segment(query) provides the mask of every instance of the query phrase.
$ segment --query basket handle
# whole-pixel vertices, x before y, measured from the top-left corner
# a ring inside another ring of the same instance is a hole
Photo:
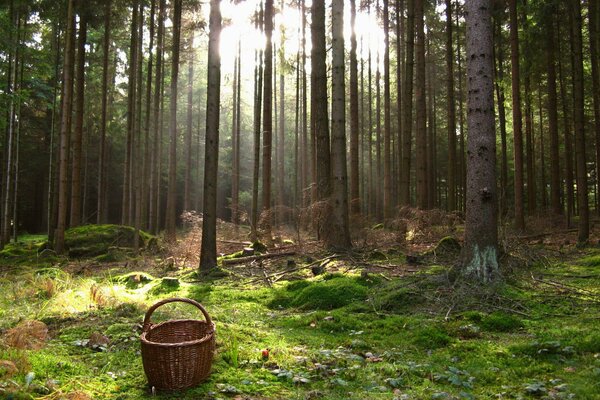
[[[165,304],[175,302],[182,302],[190,304],[195,306],[201,311],[209,325],[212,325],[212,321],[209,315],[203,306],[198,302],[194,300],[186,298],[168,298],[170,299],[165,299],[158,302],[149,308],[145,316],[143,326],[143,331],[146,332],[149,330],[152,324],[151,324],[150,320],[153,313],[157,308]]]

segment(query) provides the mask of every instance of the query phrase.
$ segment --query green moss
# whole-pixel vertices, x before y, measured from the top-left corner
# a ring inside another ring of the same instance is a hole
[[[413,343],[423,348],[430,349],[435,349],[444,347],[451,343],[452,339],[446,332],[446,331],[438,327],[434,326],[430,326],[419,329],[412,334],[413,338]]]
[[[324,280],[320,281],[299,283],[303,281],[292,282],[288,287],[278,292],[271,304],[272,307],[292,307],[313,310],[323,310],[339,308],[357,301],[362,301],[367,298],[368,288],[356,278],[339,276],[326,276]]]
[[[512,315],[500,312],[496,312],[483,317],[479,323],[482,329],[487,331],[494,332],[512,332],[518,330],[524,326],[522,320]]]
[[[149,274],[144,272],[138,271],[134,271],[122,275],[118,275],[112,278],[112,282],[124,284],[129,289],[135,289],[146,284],[155,280],[156,278]]]
[[[176,291],[180,288],[180,284],[179,280],[175,278],[165,277],[159,281],[149,290],[148,294],[155,296],[162,294],[170,293]]]
[[[576,349],[581,352],[588,353],[600,353],[600,333],[593,333],[583,337],[583,338],[577,341],[576,345]]]
[[[68,251],[70,257],[80,258],[87,257],[95,257],[108,252],[110,248],[114,247],[131,249],[134,245],[135,231],[134,227],[107,224],[105,225],[86,225],[68,229],[65,233],[65,247]],[[139,235],[139,244],[142,249],[152,240],[152,236],[140,230]]]

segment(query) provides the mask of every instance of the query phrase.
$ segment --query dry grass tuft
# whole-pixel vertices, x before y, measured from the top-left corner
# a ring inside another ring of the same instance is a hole
[[[15,327],[7,331],[4,341],[7,346],[14,348],[35,350],[43,348],[48,336],[48,327],[43,322],[34,320],[28,320],[20,323]]]
[[[0,360],[0,378],[4,379],[8,379],[15,375],[18,371],[18,369],[14,362],[7,360]]]

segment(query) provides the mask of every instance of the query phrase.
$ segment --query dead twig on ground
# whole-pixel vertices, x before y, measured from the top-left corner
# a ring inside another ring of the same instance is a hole
[[[267,259],[279,257],[292,256],[296,254],[296,252],[292,251],[291,252],[275,253],[271,253],[253,256],[235,258],[222,260],[223,266],[230,265],[241,264]]]

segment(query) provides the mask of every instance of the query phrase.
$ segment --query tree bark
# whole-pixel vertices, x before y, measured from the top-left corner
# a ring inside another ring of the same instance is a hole
[[[455,110],[456,108],[454,92],[454,61],[453,38],[452,0],[445,0],[446,8],[446,48],[447,96],[448,140],[448,150],[447,183],[448,192],[447,207],[448,211],[454,211],[456,207],[456,114]]]
[[[550,171],[551,175],[550,184],[550,190],[551,208],[554,214],[562,214],[562,208],[560,200],[561,191],[560,170],[559,143],[557,105],[557,99],[556,76],[554,42],[555,34],[554,26],[555,20],[555,8],[550,9],[550,15],[546,23],[546,45],[547,87],[548,95],[547,102],[550,142],[550,156],[551,162]]]
[[[335,249],[348,249],[352,247],[349,228],[348,192],[347,179],[345,120],[345,71],[343,26],[344,0],[333,0],[332,7],[332,127],[331,161],[332,165],[332,218],[327,230],[327,234],[325,239],[328,246]]]
[[[177,176],[176,172],[177,164],[177,111],[178,81],[180,42],[181,14],[182,0],[175,0],[174,4],[173,27],[172,57],[171,72],[170,116],[169,125],[169,135],[170,139],[169,150],[169,159],[168,180],[167,199],[165,223],[165,240],[168,242],[176,242],[176,214]],[[204,218],[206,218],[206,209]]]
[[[350,0],[351,16],[351,36],[350,40],[351,44],[350,57],[350,196],[351,214],[360,214],[359,166],[359,124],[358,91],[358,77],[356,29],[356,0]]]
[[[428,190],[427,183],[427,143],[426,120],[425,65],[425,44],[424,23],[423,0],[415,0],[415,6],[414,10],[415,18],[416,42],[415,48],[416,68],[415,98],[416,108],[416,130],[415,134],[416,140],[416,206],[422,209],[427,209]]]
[[[493,66],[493,48],[491,14],[491,0],[467,0],[465,4],[466,8],[467,41],[467,89],[468,93],[467,116],[468,129],[467,202],[465,229],[465,243],[463,249],[463,275],[476,280],[487,283],[499,277],[497,247],[497,211],[496,207],[497,195],[495,165],[496,153],[494,109]]]
[[[158,200],[158,196],[160,181],[160,171],[159,167],[160,161],[160,139],[162,136],[162,124],[160,119],[162,94],[163,68],[164,26],[165,0],[159,0],[158,26],[157,33],[156,66],[155,81],[154,86],[155,88],[153,102],[153,108],[154,112],[152,116],[153,120],[153,143],[150,162],[151,169],[148,219],[150,232],[154,234],[158,231],[158,219],[159,213]]]
[[[600,68],[598,59],[599,55],[598,50],[599,41],[598,36],[598,25],[599,21],[598,6],[598,0],[588,0],[588,10],[590,61],[591,65],[592,85],[593,100],[594,120],[594,128],[596,148],[595,156],[596,172],[596,213],[600,216]]]
[[[316,155],[316,169],[317,199],[320,201],[325,200],[330,196],[331,192],[330,173],[331,175],[330,152],[330,146],[328,117],[327,94],[326,49],[325,32],[325,7],[324,0],[313,0],[311,12],[312,16],[311,31],[312,46],[311,53],[311,104],[313,123],[313,134],[316,139],[315,147]]]
[[[390,60],[389,29],[389,0],[383,0],[383,13],[384,35],[384,126],[384,179],[383,202],[383,219],[385,221],[393,217],[392,194],[392,183],[391,176],[392,172],[391,147],[391,106],[390,83]]]
[[[98,180],[97,211],[97,224],[106,223],[106,216],[104,212],[105,207],[106,177],[106,136],[108,113],[108,89],[109,67],[110,38],[111,20],[111,8],[112,0],[107,0],[105,4],[103,50],[102,95],[102,104],[100,132],[100,140],[98,162]]]
[[[261,109],[262,99],[263,77],[263,50],[258,51],[258,61],[255,67],[254,108],[254,155],[253,178],[252,201],[251,230],[251,240],[255,242],[258,238],[257,230],[259,209],[258,208],[259,177],[260,167],[261,126]],[[261,32],[263,31],[263,7],[261,1],[259,15],[256,21],[256,28],[260,28]]]
[[[218,175],[219,124],[220,112],[220,85],[221,71],[219,45],[221,29],[221,23],[220,0],[211,0],[210,5],[208,59],[206,131],[204,189],[203,212],[202,239],[200,257],[200,274],[207,274],[217,266],[216,238],[217,179]]]
[[[184,203],[183,208],[186,212],[192,210],[191,194],[192,182],[192,138],[193,116],[193,88],[194,64],[193,31],[191,31],[188,41],[189,50],[188,69],[187,96],[187,104],[186,127],[184,155],[185,160],[184,185]]]
[[[520,231],[525,229],[524,209],[523,204],[524,199],[523,170],[523,149],[522,126],[522,119],[520,93],[519,51],[518,33],[517,10],[516,0],[509,0],[510,28],[511,58],[512,90],[512,105],[514,145],[514,161],[515,175],[514,182],[515,202],[514,206],[515,212],[515,228]]]
[[[263,158],[262,183],[262,205],[265,233],[268,239],[271,234],[271,181],[272,173],[271,169],[272,145],[273,123],[273,50],[272,38],[273,28],[273,0],[266,0],[264,18],[266,43],[265,47],[264,66],[264,93],[262,125],[263,127],[263,141],[262,154]]]
[[[72,156],[71,198],[70,217],[70,226],[75,227],[81,225],[81,177],[82,155],[82,147],[84,112],[85,90],[85,48],[87,37],[87,17],[84,13],[80,15],[79,26],[78,41],[77,45],[76,72],[75,80],[76,84],[75,117],[75,122],[73,134],[71,138]]]
[[[59,163],[58,178],[59,182],[58,195],[58,208],[57,225],[54,237],[54,249],[57,254],[61,254],[65,251],[64,244],[68,201],[67,197],[68,183],[68,158],[69,160],[68,148],[70,132],[70,107],[73,87],[72,86],[73,79],[72,75],[73,49],[74,45],[73,40],[73,34],[75,27],[75,21],[73,11],[73,0],[69,0],[67,7],[67,28],[65,34],[65,46],[63,70],[63,93],[60,130],[59,159]]]
[[[582,50],[582,25],[581,2],[578,0],[570,0],[570,12],[572,13],[573,51],[573,72],[572,76],[573,88],[573,103],[575,140],[577,199],[579,218],[578,243],[581,245],[587,243],[589,236],[589,221],[588,190],[586,158],[585,146],[584,113],[583,63]]]
[[[415,0],[408,0],[407,9],[407,17],[406,54],[403,101],[404,109],[402,140],[403,141],[402,156],[402,165],[400,183],[400,205],[410,205],[410,179],[411,159],[412,153],[411,149],[412,145],[412,123],[413,101],[413,81],[414,59],[415,11]]]

